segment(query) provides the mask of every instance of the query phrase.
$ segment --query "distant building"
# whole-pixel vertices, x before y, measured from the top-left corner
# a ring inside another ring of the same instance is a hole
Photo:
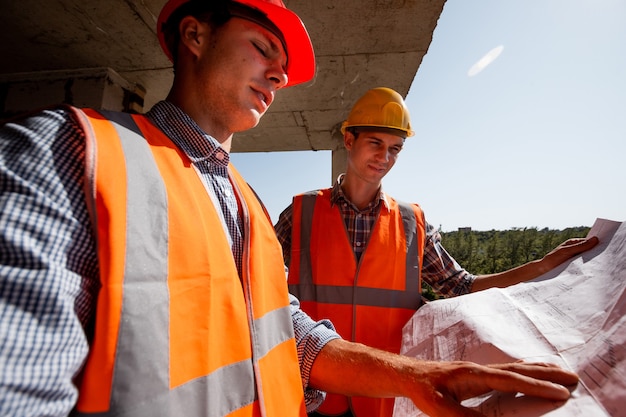
[[[471,227],[459,227],[458,230],[458,232],[471,232]]]

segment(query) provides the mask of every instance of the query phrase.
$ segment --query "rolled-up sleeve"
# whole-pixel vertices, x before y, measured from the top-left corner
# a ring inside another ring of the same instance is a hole
[[[312,366],[315,359],[324,346],[330,341],[341,337],[336,332],[332,323],[328,320],[321,320],[316,322],[300,309],[300,304],[297,298],[290,294],[290,306],[293,323],[303,387],[304,389],[307,412],[315,410],[323,401],[325,397],[325,392],[309,388],[309,379]]]
[[[422,273],[422,279],[431,286],[436,293],[445,297],[451,297],[469,293],[476,276],[470,273],[460,266],[456,261],[446,250],[442,245],[440,233],[431,225],[427,223]]]

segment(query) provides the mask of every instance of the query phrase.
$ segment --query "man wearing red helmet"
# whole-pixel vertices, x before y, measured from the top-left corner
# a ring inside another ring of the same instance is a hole
[[[528,364],[478,365],[470,363],[427,363],[391,354],[340,339],[328,321],[313,322],[288,293],[280,246],[260,201],[228,160],[233,133],[253,128],[271,104],[278,89],[311,80],[315,70],[312,46],[301,20],[278,0],[204,1],[169,0],[158,19],[159,41],[174,64],[175,78],[167,99],[158,103],[144,116],[63,106],[46,110],[4,125],[0,131],[0,318],[0,415],[199,416],[304,416],[322,401],[324,391],[370,396],[406,396],[431,415],[463,415],[460,400],[496,389],[521,392],[553,399],[567,399],[569,392],[559,384],[575,384],[577,376],[553,366]]]

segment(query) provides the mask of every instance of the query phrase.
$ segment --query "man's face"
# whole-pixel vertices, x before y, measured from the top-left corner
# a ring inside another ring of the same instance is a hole
[[[403,146],[405,138],[388,133],[363,131],[359,133],[357,138],[351,133],[346,134],[344,138],[344,143],[348,152],[348,170],[363,180],[374,185],[378,186],[384,177],[394,165]]]
[[[232,133],[246,130],[256,126],[274,100],[275,92],[287,83],[287,76],[285,70],[287,59],[286,54],[279,39],[269,31],[250,21],[234,16],[224,25],[212,33],[210,42],[205,43],[198,57],[195,79],[199,80],[200,98],[205,117],[211,120],[214,127]]]

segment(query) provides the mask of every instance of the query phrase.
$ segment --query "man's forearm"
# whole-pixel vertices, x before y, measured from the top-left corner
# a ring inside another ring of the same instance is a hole
[[[477,276],[472,285],[471,292],[475,292],[486,289],[496,287],[503,288],[523,282],[529,281],[538,277],[577,255],[594,247],[598,242],[597,236],[586,239],[570,239],[558,246],[539,260],[532,261],[514,268],[498,273]]]
[[[578,375],[553,365],[542,363],[534,364],[520,362],[496,365],[481,365],[465,361],[447,362],[426,361],[382,351],[340,339],[336,339],[327,343],[316,359],[311,370],[310,386],[329,392],[352,396],[387,397],[409,397],[417,407],[429,415],[435,417],[449,417],[473,415],[482,415],[462,406],[461,401],[495,390],[514,393],[518,392],[551,400],[566,400],[571,393],[563,386],[577,383]]]
[[[315,360],[310,375],[310,385],[323,391],[351,396],[387,397],[403,396],[399,387],[400,383],[398,377],[407,366],[404,362],[415,361],[411,358],[397,355],[365,346],[361,344],[348,342],[342,339],[329,341]]]

